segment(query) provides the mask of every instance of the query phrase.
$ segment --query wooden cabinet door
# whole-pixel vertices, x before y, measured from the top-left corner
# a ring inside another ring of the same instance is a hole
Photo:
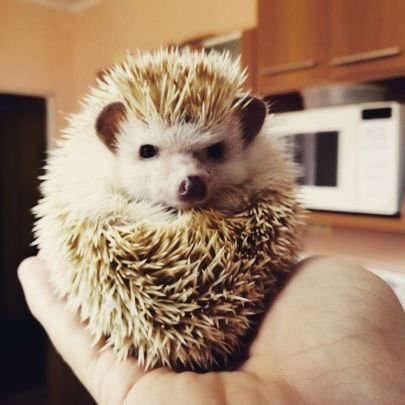
[[[329,0],[258,0],[258,22],[257,45],[258,64],[257,68],[258,74],[258,87],[261,93],[271,94],[297,90],[315,82],[318,84],[327,78],[328,60],[327,52],[328,46],[328,27],[327,20]]]
[[[331,0],[330,9],[331,34],[330,47],[330,57],[331,75],[333,79],[346,79],[356,81],[363,81],[404,74],[405,62],[405,0],[363,0],[359,1],[347,0]]]
[[[257,70],[256,66],[257,60],[257,51],[256,47],[257,29],[250,29],[242,32],[240,47],[241,49],[241,60],[242,68],[247,70],[247,77],[244,86],[245,89],[254,93],[258,92],[257,91],[257,85],[256,81],[257,77]]]

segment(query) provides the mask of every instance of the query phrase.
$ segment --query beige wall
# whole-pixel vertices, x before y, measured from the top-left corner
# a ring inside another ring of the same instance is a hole
[[[126,50],[145,49],[155,48],[163,44],[175,43],[203,35],[254,27],[256,23],[256,0],[117,0],[105,0],[105,1],[77,15],[75,19],[75,38],[77,87],[79,92],[83,92],[92,80],[96,71],[109,65],[124,55]]]
[[[69,13],[19,0],[0,0],[0,92],[7,92],[54,97],[56,115],[52,117],[57,129],[61,129],[65,123],[63,116],[67,113],[76,111],[78,107],[77,100],[94,80],[97,71],[121,59],[126,50],[145,49],[155,48],[163,44],[179,42],[198,36],[248,28],[256,24],[256,0],[106,0],[80,13]]]
[[[70,16],[62,12],[14,0],[0,0],[0,92],[6,92],[53,97],[55,111],[54,122],[58,128],[64,125],[63,112],[69,112],[74,108],[76,95],[73,71],[73,57],[72,26]]]

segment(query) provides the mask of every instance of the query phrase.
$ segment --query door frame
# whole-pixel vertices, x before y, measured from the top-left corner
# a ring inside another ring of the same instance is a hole
[[[0,86],[0,94],[7,94],[19,96],[34,97],[40,97],[46,99],[46,132],[45,137],[47,150],[52,149],[55,145],[57,137],[56,114],[57,114],[56,103],[56,94],[52,92],[48,91],[34,90]]]

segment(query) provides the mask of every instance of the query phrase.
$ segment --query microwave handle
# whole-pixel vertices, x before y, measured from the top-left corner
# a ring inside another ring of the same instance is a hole
[[[387,58],[399,55],[401,52],[401,47],[392,47],[360,53],[336,57],[330,60],[330,65],[335,66],[340,66],[358,63],[365,62],[373,60]]]

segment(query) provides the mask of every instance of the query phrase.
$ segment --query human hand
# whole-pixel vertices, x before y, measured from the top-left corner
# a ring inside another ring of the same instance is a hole
[[[93,347],[89,333],[74,314],[64,308],[64,301],[56,299],[49,284],[45,263],[40,258],[29,258],[20,265],[19,274],[30,310],[43,326],[58,351],[99,404],[190,404],[197,405],[244,404],[267,404],[290,405],[306,404],[395,405],[405,404],[405,314],[393,292],[383,281],[360,267],[331,258],[314,258],[302,262],[294,275],[277,298],[268,312],[250,349],[247,361],[236,371],[199,374],[190,372],[176,373],[164,367],[146,372],[132,359],[119,363],[111,349],[100,352],[101,345]]]

